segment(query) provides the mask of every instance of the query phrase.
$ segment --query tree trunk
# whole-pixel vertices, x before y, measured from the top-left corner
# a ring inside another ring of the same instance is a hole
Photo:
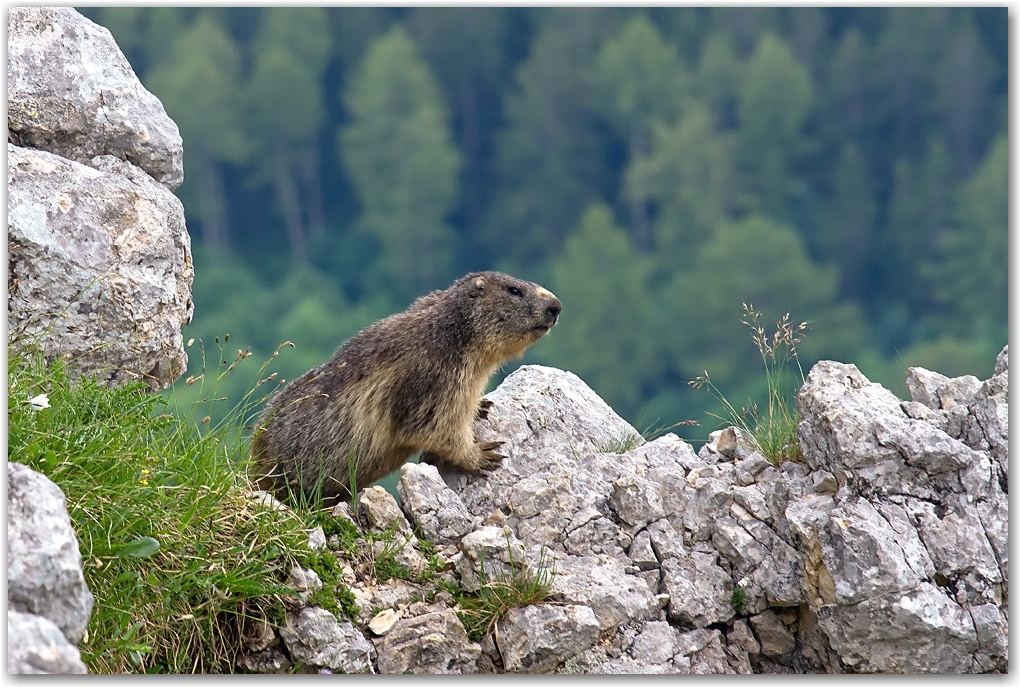
[[[280,208],[283,212],[287,235],[291,250],[292,259],[295,264],[304,264],[308,262],[308,244],[306,232],[302,222],[300,205],[293,173],[289,168],[283,168],[277,171],[276,180],[277,198]]]
[[[631,220],[632,236],[635,248],[641,252],[646,252],[649,248],[649,224],[647,195],[643,188],[635,188],[631,200]],[[647,135],[638,127],[632,133],[631,141],[630,160],[632,161],[643,158],[647,155]]]
[[[211,159],[200,168],[196,186],[202,241],[207,246],[217,251],[226,252],[230,250],[230,242],[226,195],[223,185],[222,171]]]

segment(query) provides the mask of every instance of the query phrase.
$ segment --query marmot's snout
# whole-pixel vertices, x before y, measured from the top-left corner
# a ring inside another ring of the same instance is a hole
[[[546,307],[545,314],[546,318],[545,320],[546,326],[550,328],[556,324],[558,316],[562,309],[560,301],[553,296],[553,301],[550,305]]]
[[[562,309],[562,305],[560,301],[554,294],[543,287],[539,286],[536,290],[536,295],[545,301],[539,305],[540,309],[544,304],[544,310],[542,310],[542,319],[536,328],[544,333],[556,324],[559,315]]]

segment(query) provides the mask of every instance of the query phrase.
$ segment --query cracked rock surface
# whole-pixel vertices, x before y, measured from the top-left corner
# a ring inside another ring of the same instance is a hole
[[[351,582],[361,614],[350,630],[371,639],[375,652],[369,663],[374,672],[455,673],[485,672],[627,674],[1008,672],[1008,538],[1005,451],[1008,446],[1008,356],[1004,349],[992,380],[950,379],[918,369],[911,370],[914,397],[906,402],[865,378],[854,366],[824,360],[813,367],[797,397],[804,462],[772,465],[733,427],[716,432],[699,451],[671,433],[647,443],[580,380],[566,371],[523,365],[487,397],[494,404],[474,428],[479,441],[503,441],[504,464],[489,475],[466,475],[446,465],[404,465],[398,489],[404,520],[391,496],[378,489],[361,492],[359,526],[401,531],[411,559],[423,545],[411,532],[433,538],[446,582],[472,592],[524,572],[553,571],[546,601],[508,610],[480,643],[469,640],[451,594],[435,593],[412,581]],[[329,650],[304,640],[318,665],[353,671]],[[265,673],[278,666],[269,647]]]
[[[192,319],[192,250],[181,203],[171,192],[183,181],[183,151],[179,132],[157,98],[143,88],[108,31],[67,7],[12,7],[8,13],[8,325],[11,332],[37,337],[46,357],[64,357],[73,371],[90,373],[114,385],[141,379],[155,389],[165,388],[186,369],[187,358],[180,329]]]

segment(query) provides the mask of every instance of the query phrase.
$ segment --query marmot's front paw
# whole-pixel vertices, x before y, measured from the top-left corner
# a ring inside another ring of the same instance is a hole
[[[489,472],[494,470],[501,466],[506,457],[494,451],[506,442],[500,441],[492,441],[490,442],[479,442],[475,444],[480,449],[482,456],[482,463],[478,470],[480,472]]]
[[[479,406],[477,412],[477,419],[485,419],[488,417],[489,409],[493,406],[493,402],[487,399],[482,398],[479,402]]]

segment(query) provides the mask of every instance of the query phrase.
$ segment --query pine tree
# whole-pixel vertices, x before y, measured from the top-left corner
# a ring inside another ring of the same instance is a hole
[[[230,244],[228,205],[223,178],[225,164],[242,164],[251,152],[251,144],[241,127],[240,52],[232,37],[208,13],[202,13],[189,28],[178,36],[171,57],[156,64],[146,77],[146,84],[162,101],[168,113],[177,124],[186,143],[185,180],[179,190],[190,220],[198,220],[203,243],[216,250],[227,250]]]
[[[343,161],[357,189],[362,209],[359,228],[377,238],[383,249],[382,268],[392,294],[405,302],[428,290],[447,285],[452,261],[452,233],[447,218],[456,200],[460,156],[452,143],[447,111],[433,75],[404,28],[398,25],[377,39],[367,51],[364,61],[351,79],[344,98],[352,119],[339,133]]]

